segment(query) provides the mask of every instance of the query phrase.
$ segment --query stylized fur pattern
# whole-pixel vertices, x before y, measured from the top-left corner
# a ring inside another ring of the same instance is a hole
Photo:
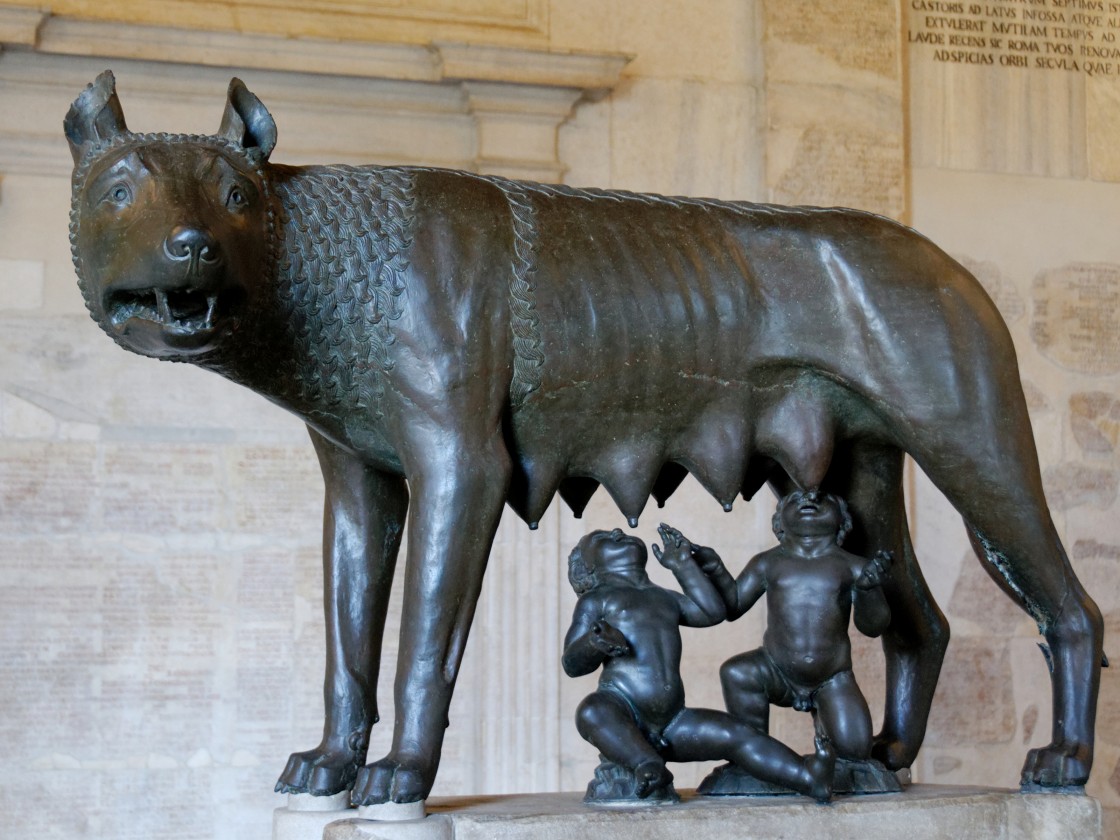
[[[511,386],[511,406],[516,409],[522,405],[529,394],[538,389],[541,383],[541,368],[544,363],[538,317],[534,301],[533,276],[536,270],[535,260],[538,238],[532,207],[526,200],[525,192],[521,184],[503,179],[491,179],[505,194],[510,206],[514,247],[514,259],[511,268],[509,305],[514,358],[514,371]]]
[[[280,204],[278,277],[276,287],[284,311],[280,319],[290,324],[295,353],[285,364],[285,371],[310,401],[352,408],[378,408],[380,373],[393,367],[389,347],[393,341],[391,325],[401,314],[413,220],[412,174],[399,168],[316,167],[277,181],[275,191]]]

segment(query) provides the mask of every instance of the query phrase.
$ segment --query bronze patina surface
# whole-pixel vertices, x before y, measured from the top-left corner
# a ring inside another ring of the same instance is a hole
[[[864,558],[889,550],[897,559],[882,587],[892,618],[882,637],[887,659],[888,705],[872,754],[892,769],[910,765],[921,743],[949,631],[922,578],[908,535],[902,484],[903,455],[908,452],[960,513],[991,578],[1036,620],[1053,656],[1053,743],[1028,755],[1023,780],[1048,786],[1081,785],[1089,775],[1102,643],[1101,615],[1074,576],[1048,513],[1011,338],[989,297],[963,268],[922,236],[885,218],[851,210],[785,207],[549,186],[463,172],[408,167],[282,166],[268,162],[276,140],[276,124],[258,99],[234,79],[217,136],[129,133],[109,72],[79,95],[64,123],[75,161],[71,233],[77,274],[93,318],[123,347],[154,358],[195,362],[259,392],[306,421],[326,479],[325,548],[328,649],[325,734],[319,747],[292,756],[277,788],[326,795],[352,786],[355,803],[424,799],[436,776],[447,713],[494,532],[505,503],[533,525],[557,492],[578,514],[601,483],[627,518],[635,522],[650,496],[663,501],[690,471],[724,508],[768,483],[780,493],[819,489],[848,499],[854,527],[844,546]],[[369,729],[377,719],[375,692],[390,583],[403,530],[409,534],[392,749],[363,769]]]

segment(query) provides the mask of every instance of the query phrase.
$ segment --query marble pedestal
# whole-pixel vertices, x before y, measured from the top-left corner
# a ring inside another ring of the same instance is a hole
[[[357,814],[354,810],[349,808],[349,790],[332,796],[287,795],[287,807],[274,810],[273,829],[273,840],[304,840],[309,837],[315,840],[321,840],[325,827],[330,823]]]
[[[826,807],[802,798],[703,798],[682,790],[682,804],[669,806],[609,807],[584,805],[580,793],[434,799],[427,803],[428,815],[422,819],[390,822],[354,819],[356,811],[341,811],[321,829],[308,825],[307,834],[275,833],[276,840],[542,840],[586,840],[603,836],[618,840],[737,840],[780,837],[790,840],[960,840],[1097,840],[1101,837],[1100,806],[1086,795],[1030,794],[984,788],[913,785],[903,793],[839,798]],[[276,828],[294,830],[300,813],[279,809]]]

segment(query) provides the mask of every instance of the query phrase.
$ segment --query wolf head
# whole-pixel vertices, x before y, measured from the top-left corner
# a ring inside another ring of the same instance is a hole
[[[264,167],[276,141],[276,124],[259,99],[236,78],[230,83],[225,111],[218,134],[207,136],[129,133],[111,71],[103,72],[73,103],[63,125],[74,159],[70,241],[79,283],[93,318],[121,345],[140,354],[164,359],[199,360],[239,327],[255,289],[269,275],[272,258],[273,206]]]

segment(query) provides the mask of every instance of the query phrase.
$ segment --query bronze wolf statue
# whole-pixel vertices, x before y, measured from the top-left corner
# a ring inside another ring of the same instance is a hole
[[[949,630],[920,573],[908,535],[901,477],[908,452],[960,513],[991,578],[1036,620],[1052,654],[1053,742],[1026,758],[1025,784],[1080,786],[1090,774],[1102,647],[1102,618],[1072,571],[1049,515],[1011,339],[999,313],[971,275],[926,239],[899,224],[864,212],[723,202],[550,186],[433,168],[272,165],[276,124],[256,96],[234,79],[217,136],[130,133],[108,71],[79,95],[64,123],[75,161],[71,234],[76,271],[92,316],[119,345],[149,357],[194,362],[259,392],[306,421],[325,477],[326,722],[322,744],[290,758],[277,790],[325,795],[352,787],[355,804],[426,798],[436,775],[448,710],[492,540],[505,503],[533,526],[557,491],[578,515],[601,483],[633,523],[651,495],[662,502],[689,472],[726,508],[768,483],[779,492],[819,488],[849,499],[856,526],[846,546],[863,556],[891,550],[899,560],[886,590],[894,620],[884,636],[889,696],[874,755],[892,768],[908,767],[920,748]],[[362,769],[370,727],[378,720],[375,698],[386,606],[402,531],[409,535],[392,749]]]

